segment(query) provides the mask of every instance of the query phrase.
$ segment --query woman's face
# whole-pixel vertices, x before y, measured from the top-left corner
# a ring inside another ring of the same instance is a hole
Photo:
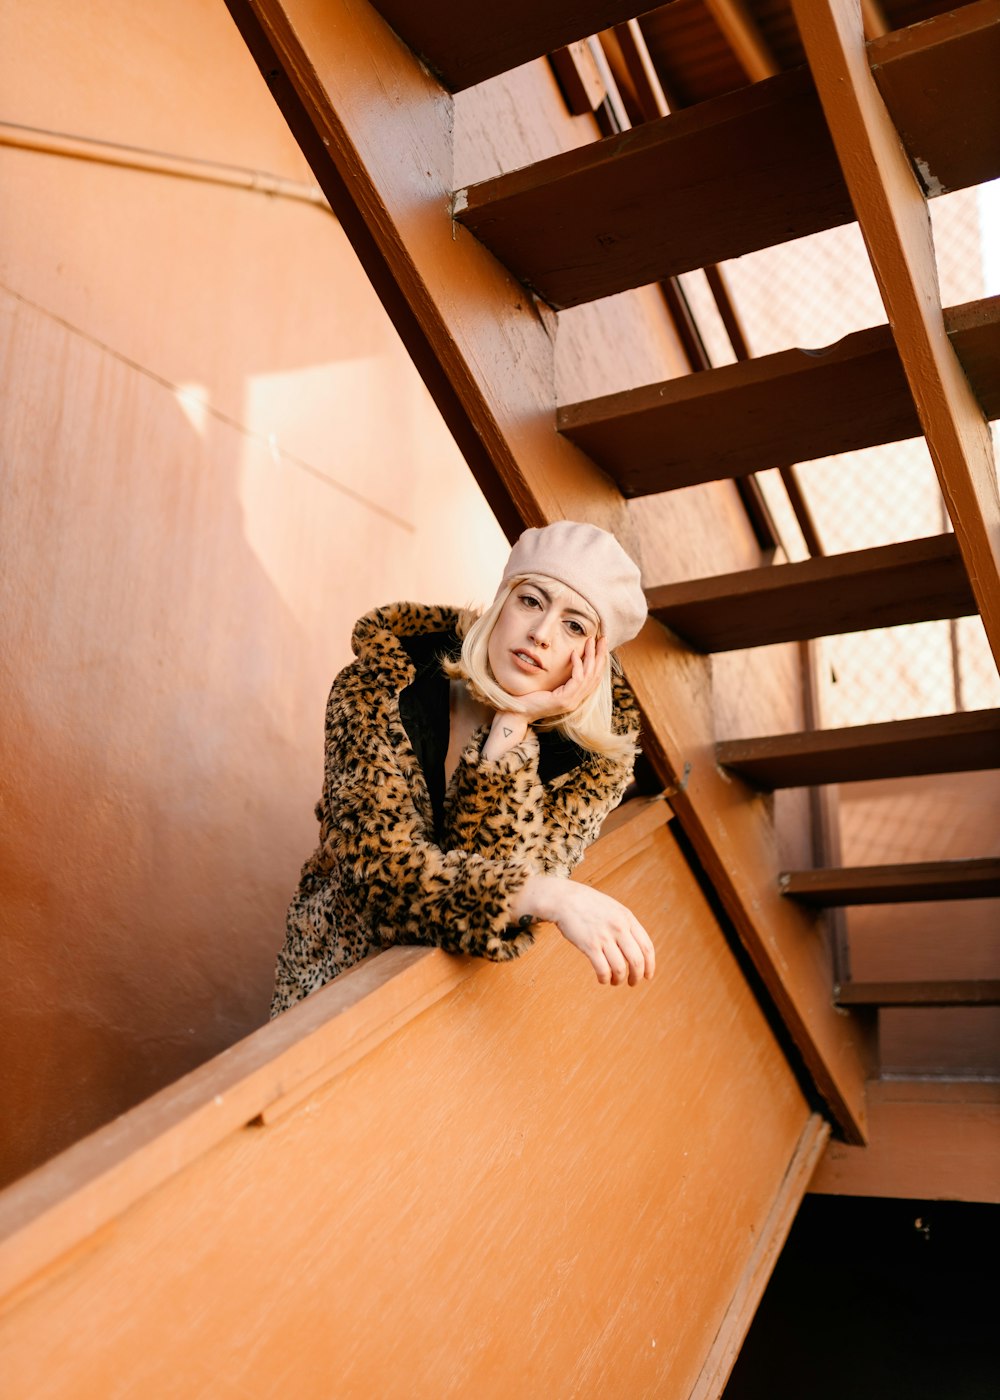
[[[510,593],[493,628],[488,645],[488,659],[494,678],[509,695],[520,696],[543,690],[555,690],[571,678],[573,655],[581,656],[587,639],[599,635],[598,616],[583,597],[568,587],[547,577],[537,576],[517,585]]]

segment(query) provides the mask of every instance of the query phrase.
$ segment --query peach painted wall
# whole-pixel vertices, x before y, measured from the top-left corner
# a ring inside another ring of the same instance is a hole
[[[320,785],[323,700],[359,612],[396,596],[460,602],[488,596],[507,546],[332,216],[306,203],[0,145],[0,440],[5,479],[0,511],[0,662],[4,701],[2,803],[3,1017],[0,1021],[0,1182],[8,1181],[243,1035],[264,1019],[286,902],[315,834],[311,809]],[[222,4],[202,0],[153,7],[101,0],[79,7],[42,0],[5,9],[5,119],[27,126],[244,166],[312,181]]]

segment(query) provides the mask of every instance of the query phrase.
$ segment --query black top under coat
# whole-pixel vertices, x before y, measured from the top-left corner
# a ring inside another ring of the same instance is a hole
[[[445,658],[457,659],[461,649],[459,638],[451,631],[400,638],[400,642],[415,668],[415,678],[399,695],[400,717],[426,782],[434,815],[436,836],[439,840],[443,824],[444,797],[446,786],[445,766],[450,736],[450,703],[449,682],[440,665]],[[586,758],[586,750],[553,730],[537,732],[539,743],[539,779],[545,785],[579,765]]]

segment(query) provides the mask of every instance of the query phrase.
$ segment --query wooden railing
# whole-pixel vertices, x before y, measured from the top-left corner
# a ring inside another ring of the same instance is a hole
[[[670,831],[665,803],[637,801],[585,861],[585,879],[630,902],[655,937],[661,962],[655,980],[636,989],[600,988],[586,962],[550,928],[520,962],[497,967],[425,949],[393,949],[356,969],[0,1196],[0,1364],[6,1400],[95,1395],[486,1396],[717,1393],[827,1137],[827,1125],[811,1112]]]

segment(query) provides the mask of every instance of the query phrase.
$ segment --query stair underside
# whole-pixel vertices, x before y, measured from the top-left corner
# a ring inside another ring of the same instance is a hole
[[[566,308],[849,222],[856,217],[809,71],[799,68],[458,192],[455,216],[523,283],[553,307]],[[895,34],[875,51],[876,75],[897,127],[914,141],[908,148],[919,169],[929,172],[928,193],[934,196],[1000,175],[1000,124],[996,120],[996,72],[1000,71],[1000,23],[994,18],[915,52]]]
[[[974,614],[975,600],[952,534],[673,584],[646,590],[651,614],[695,648],[706,653]]]
[[[824,869],[781,873],[778,885],[784,895],[812,906],[827,907],[988,898],[1000,895],[1000,858],[978,859]]]
[[[373,0],[373,5],[413,51],[421,57],[451,91],[459,91],[640,14],[644,7],[631,0],[544,0],[517,0],[484,10],[481,6],[452,0],[426,0],[418,5],[411,0]]]
[[[722,742],[716,746],[717,761],[759,788],[768,789],[1000,768],[1000,708],[830,730],[818,730]]]
[[[567,406],[558,411],[557,428],[610,474],[626,496],[635,497],[870,447],[920,435],[922,430],[889,325],[854,332],[828,348],[817,350],[792,349]],[[1000,418],[1000,295],[947,310],[944,315],[949,337],[986,417]]]

